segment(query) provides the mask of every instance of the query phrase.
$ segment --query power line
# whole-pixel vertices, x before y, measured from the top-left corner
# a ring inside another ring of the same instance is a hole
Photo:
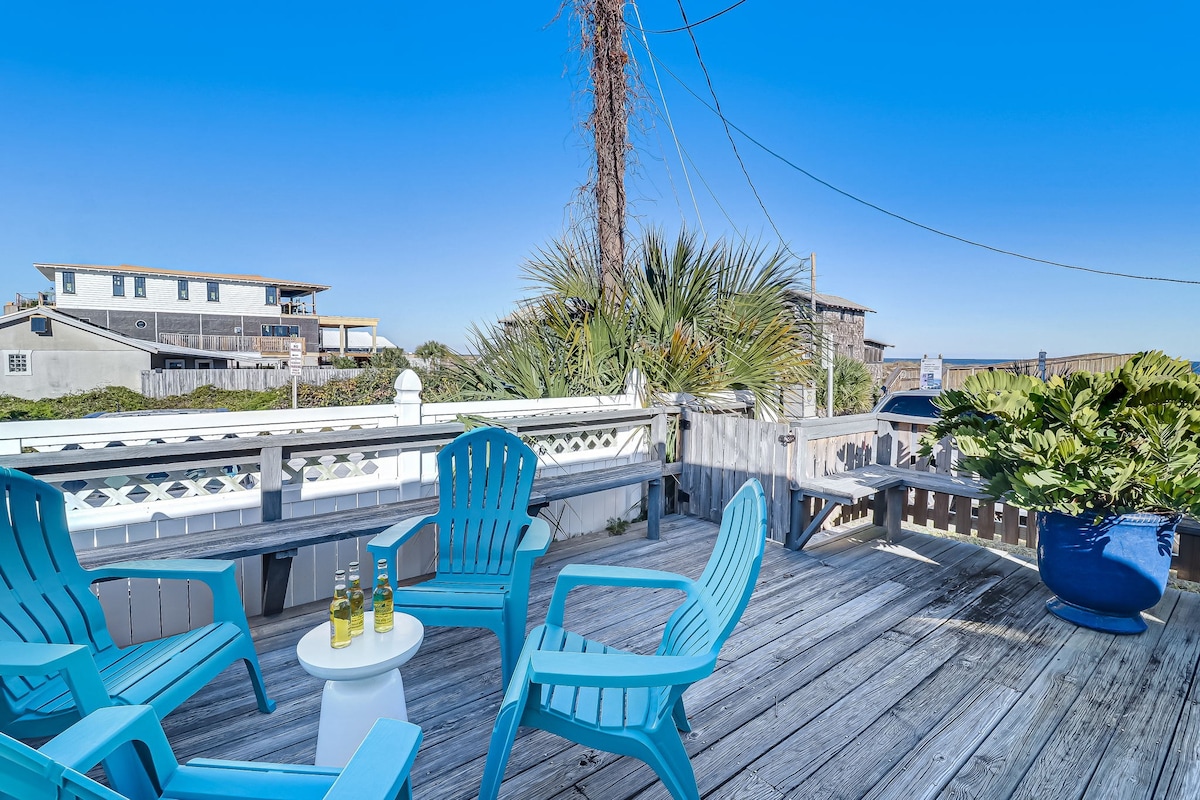
[[[669,110],[660,78],[658,74],[654,59],[651,59],[650,65],[662,104],[664,117],[676,148],[683,174],[702,234],[706,234],[701,214],[687,169],[687,165],[682,156],[682,149]],[[635,1],[630,3],[640,25],[641,22],[640,11]],[[649,54],[649,43],[643,30],[642,40],[643,46]],[[671,182],[673,193],[675,188],[668,166],[668,178]],[[678,197],[676,193],[676,201],[678,206]],[[664,165],[668,162],[664,157]]]
[[[747,0],[738,0],[730,6],[720,11],[694,23],[687,24],[685,17],[685,25],[677,28],[662,30],[646,30],[640,27],[632,26],[627,23],[628,27],[632,28],[644,34],[668,34],[691,30],[691,29],[699,26],[719,17],[743,4]],[[638,20],[640,25],[640,15]]]
[[[659,58],[647,49],[647,54],[661,66],[678,83],[699,102],[720,118],[729,136],[729,128],[736,131],[757,147],[786,165],[817,183],[847,198],[895,219],[931,233],[965,244],[1000,254],[1036,263],[1095,274],[1139,280],[1191,285],[1200,285],[1200,280],[1134,274],[1069,264],[1031,256],[962,237],[924,224],[889,210],[840,188],[815,175],[764,144],[725,117],[718,104],[714,107],[689,86]]]
[[[757,202],[776,236],[785,250],[795,258],[799,258],[789,247],[786,240],[773,220],[746,167],[731,131],[729,123],[720,110],[720,103],[706,65],[703,60],[697,39],[691,29],[682,0],[676,0],[690,39],[693,45],[699,65],[704,75],[718,115],[724,124],[725,132],[739,166]],[[651,59],[658,61],[651,53]]]

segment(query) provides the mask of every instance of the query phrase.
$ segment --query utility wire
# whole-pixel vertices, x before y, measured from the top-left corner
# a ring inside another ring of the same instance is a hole
[[[799,258],[789,247],[785,238],[777,227],[755,185],[741,156],[731,130],[731,125],[720,110],[720,103],[707,68],[703,60],[697,40],[689,24],[682,0],[676,0],[687,31],[693,45],[698,62],[704,75],[718,115],[723,123],[725,132],[739,166],[757,202],[784,250],[795,258]],[[652,60],[657,60],[651,53]]]
[[[699,102],[720,118],[728,133],[729,129],[735,130],[754,145],[791,168],[819,184],[847,198],[900,221],[934,234],[965,244],[1000,254],[1036,263],[1095,274],[1139,280],[1190,285],[1200,285],[1200,280],[1144,275],[1100,269],[1064,263],[1032,256],[969,239],[924,224],[889,210],[840,188],[815,175],[769,147],[726,118],[718,103],[715,107],[689,86],[660,59],[647,49],[647,54],[661,66],[678,83]]]
[[[700,211],[683,156],[680,143],[672,121],[660,78],[657,71],[655,60],[651,57],[650,64],[662,104],[663,114],[674,143],[680,162],[683,174],[702,234],[706,236],[706,233]],[[641,23],[640,12],[636,2],[631,2],[634,13],[638,20],[639,26]],[[650,53],[649,43],[644,30],[642,33],[643,47]],[[668,177],[670,180],[670,173],[668,167]],[[674,184],[672,179],[672,187],[674,191]]]
[[[685,25],[682,27],[664,30],[646,30],[640,27],[634,29],[644,34],[670,34],[692,29],[717,18],[743,4],[747,0],[738,0],[730,6],[718,12],[696,22],[688,25],[685,17]],[[640,15],[638,21],[641,25]],[[629,27],[633,28],[635,27],[630,25]]]

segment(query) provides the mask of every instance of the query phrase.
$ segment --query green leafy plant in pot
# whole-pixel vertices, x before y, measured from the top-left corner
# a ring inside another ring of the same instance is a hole
[[[921,452],[928,454],[937,440],[953,435],[961,454],[958,469],[978,473],[993,496],[1038,514],[1038,557],[1042,580],[1057,595],[1046,604],[1051,613],[1087,627],[1117,633],[1139,633],[1147,629],[1140,613],[1160,601],[1168,578],[1174,534],[1181,515],[1200,516],[1200,377],[1193,373],[1190,363],[1155,351],[1136,354],[1118,369],[1097,373],[1080,372],[1043,381],[1033,377],[997,371],[972,375],[960,389],[944,391],[935,401],[943,416],[926,431]]]

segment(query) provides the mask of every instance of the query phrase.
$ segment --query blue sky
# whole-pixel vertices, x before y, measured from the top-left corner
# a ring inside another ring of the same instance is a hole
[[[589,153],[579,131],[582,82],[567,20],[554,21],[558,2],[515,3],[205,3],[6,3],[0,13],[0,295],[43,289],[34,261],[119,263],[264,275],[332,284],[318,301],[324,313],[379,316],[382,332],[408,349],[431,337],[461,348],[468,325],[501,317],[522,294],[521,263],[566,227],[572,200],[587,176]],[[1104,270],[1200,280],[1200,54],[1194,40],[1200,13],[1192,3],[1053,3],[823,3],[751,0],[694,31],[726,117],[783,156],[847,191],[925,224],[1005,249]],[[871,306],[867,334],[896,345],[888,354],[1005,357],[1157,348],[1200,359],[1200,286],[1129,280],[1066,271],[985,252],[905,225],[821,187],[738,137],[744,162],[774,222],[796,253],[817,252],[818,288]],[[692,173],[701,220],[692,209],[644,49],[634,44],[645,86],[630,187],[634,225],[703,226],[709,238],[742,234],[773,245],[776,236],[749,189],[717,118],[659,68],[676,133],[732,223]],[[707,87],[686,33],[647,36],[651,50],[686,84],[706,96]],[[681,25],[676,1],[641,0],[643,27],[663,30]],[[726,7],[732,0],[683,0],[693,22]]]

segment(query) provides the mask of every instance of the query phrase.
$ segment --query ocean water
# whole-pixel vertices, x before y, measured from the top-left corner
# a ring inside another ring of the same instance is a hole
[[[961,358],[943,358],[943,363],[947,365],[981,365],[1007,363],[1020,360],[1029,360],[1036,361],[1036,356],[1032,359],[983,359]],[[915,363],[920,362],[921,357],[907,357],[887,358],[883,359],[885,363],[896,362],[911,362]]]

